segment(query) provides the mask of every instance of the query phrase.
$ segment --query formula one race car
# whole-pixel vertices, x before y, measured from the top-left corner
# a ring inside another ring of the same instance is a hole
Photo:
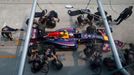
[[[102,32],[99,30],[98,30],[96,34],[81,33],[77,33],[75,28],[62,28],[64,29],[60,29],[53,32],[48,32],[47,35],[44,36],[44,38],[43,43],[53,45],[58,48],[62,48],[66,49],[70,48],[68,49],[75,49],[75,51],[78,47],[78,44],[85,43],[90,43],[88,42],[94,39],[100,42],[107,42],[108,41],[108,37]]]

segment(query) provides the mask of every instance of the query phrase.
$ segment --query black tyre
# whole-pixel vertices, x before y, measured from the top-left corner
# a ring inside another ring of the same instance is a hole
[[[69,10],[68,9],[68,13],[71,17],[71,12],[73,11]]]

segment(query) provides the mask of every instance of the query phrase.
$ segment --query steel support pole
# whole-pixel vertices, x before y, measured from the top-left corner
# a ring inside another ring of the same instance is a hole
[[[114,57],[116,64],[118,69],[121,69],[121,72],[126,75],[130,75],[124,67],[123,69],[123,67],[120,60],[118,52],[113,39],[109,25],[105,14],[104,11],[103,7],[101,3],[102,0],[97,0],[97,5],[98,3],[99,10],[102,16],[103,21],[105,26],[106,32],[108,36],[110,44]]]
[[[30,18],[27,31],[25,40],[24,45],[23,49],[24,47],[22,54],[19,68],[18,75],[23,75],[24,71],[25,64],[27,52],[28,50],[29,42],[31,35],[32,26],[35,13],[37,2],[37,0],[33,0],[32,9],[31,8]]]

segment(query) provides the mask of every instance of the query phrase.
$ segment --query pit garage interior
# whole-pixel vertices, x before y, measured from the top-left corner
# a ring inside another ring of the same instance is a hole
[[[19,31],[15,32],[13,32],[13,41],[9,41],[3,38],[1,34],[0,35],[0,64],[1,62],[0,69],[0,74],[3,75],[20,75],[22,74],[18,74],[20,67],[21,62],[25,44],[26,35],[28,27],[26,23],[27,18],[30,18],[31,11],[32,9],[32,5],[35,0],[0,0],[0,29],[6,25],[7,25],[14,28],[23,28],[24,30],[23,32]],[[46,31],[54,31],[58,29],[67,28],[72,27],[70,28],[77,27],[75,23],[77,20],[78,15],[74,16],[69,16],[68,11],[69,10],[77,10],[86,9],[84,8],[90,9],[91,13],[95,13],[97,11],[98,3],[97,5],[97,0],[37,0],[38,5],[36,5],[36,12],[41,12],[42,10],[40,9],[47,9],[48,12],[52,10],[55,10],[58,14],[58,16],[60,20],[57,24],[56,22],[56,27],[52,28],[46,28]],[[57,56],[58,54],[59,58],[63,64],[63,68],[60,70],[54,70],[50,64],[49,67],[50,65],[49,71],[47,75],[93,75],[95,74],[90,68],[88,64],[83,58],[85,57],[83,51],[85,47],[85,45],[79,45],[77,50],[73,51],[74,50],[65,51],[62,49],[57,51]],[[133,18],[134,20],[134,15],[132,12],[132,14],[128,19],[124,20],[121,24],[117,25],[113,21],[112,26],[113,32],[112,31],[112,36],[114,40],[118,40],[122,41],[126,43],[134,43],[134,32],[134,24]],[[108,15],[112,15],[113,20],[114,21],[124,9],[130,6],[134,6],[134,0],[99,0],[102,4],[104,10],[107,11]],[[32,74],[30,67],[32,66],[28,63],[28,59],[26,57],[26,60],[23,75],[44,75],[44,73],[39,72],[34,74],[33,72]],[[102,70],[100,75],[113,75],[113,73],[119,71],[119,69],[116,69],[112,71],[108,71],[105,67],[102,67]],[[133,63],[130,64],[124,67],[127,72],[131,75],[133,75],[134,71],[134,67]],[[112,52],[112,50],[103,54],[103,57],[113,57]],[[80,28],[79,26],[80,33],[86,30],[87,25],[84,26]],[[69,9],[65,7],[69,5],[73,6],[73,8]],[[119,54],[123,52],[120,53],[120,50],[117,49]],[[124,46],[128,48],[128,45]]]

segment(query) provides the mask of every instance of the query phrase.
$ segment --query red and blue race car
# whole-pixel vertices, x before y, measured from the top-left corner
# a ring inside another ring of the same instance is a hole
[[[95,34],[81,33],[77,33],[76,29],[74,28],[63,28],[52,32],[48,32],[46,36],[44,36],[45,40],[44,38],[43,43],[51,45],[53,45],[58,48],[71,49],[76,49],[78,48],[78,44],[83,43],[90,43],[88,42],[94,39],[97,40],[101,42],[106,42],[108,41],[108,37],[107,37],[105,33],[104,35],[104,32],[100,30],[97,30],[99,31]]]

